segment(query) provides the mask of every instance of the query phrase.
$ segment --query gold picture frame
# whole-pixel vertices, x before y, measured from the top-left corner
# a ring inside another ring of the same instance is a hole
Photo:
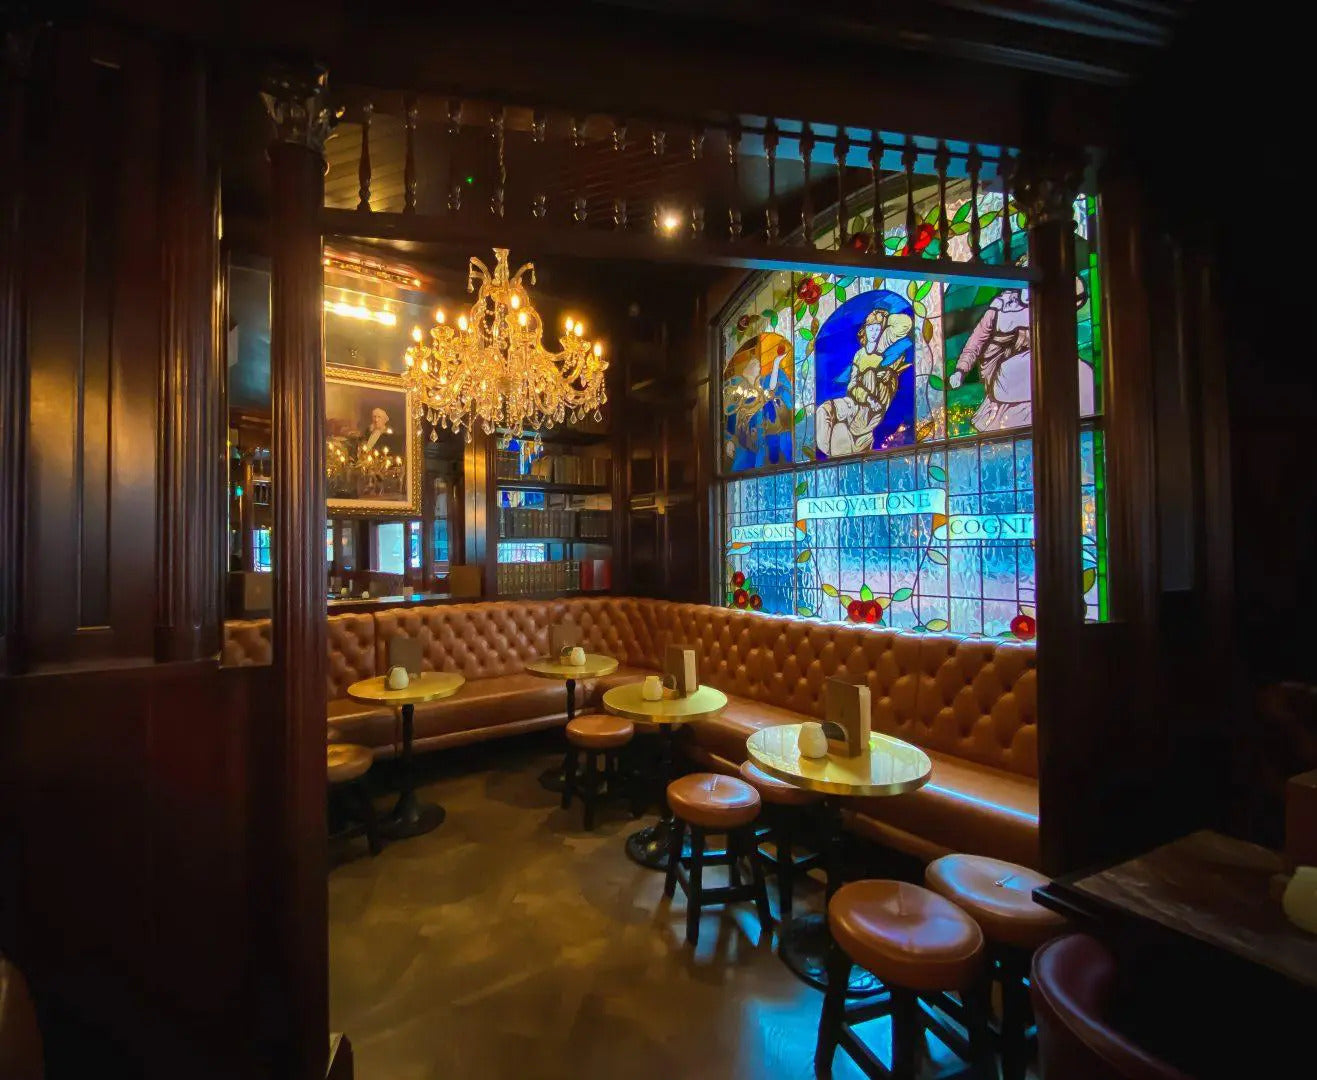
[[[326,364],[325,369],[325,429],[328,514],[389,517],[413,517],[421,514],[423,449],[413,417],[414,396],[400,375],[366,369]]]

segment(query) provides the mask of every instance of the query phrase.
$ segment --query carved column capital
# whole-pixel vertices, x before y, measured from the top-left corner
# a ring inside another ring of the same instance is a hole
[[[271,70],[264,80],[261,96],[273,125],[275,142],[305,147],[320,157],[324,156],[325,143],[342,113],[342,108],[332,108],[328,101],[327,73],[323,67],[315,65],[303,69],[281,68]]]
[[[1069,220],[1073,217],[1073,204],[1082,183],[1085,163],[1082,153],[1066,149],[1049,148],[1022,152],[1012,175],[1016,204],[1025,214],[1029,228]]]

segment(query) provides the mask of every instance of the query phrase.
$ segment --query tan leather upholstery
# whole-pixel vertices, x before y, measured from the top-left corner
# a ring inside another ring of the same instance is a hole
[[[696,773],[679,778],[668,785],[667,794],[668,803],[675,816],[693,825],[719,830],[734,829],[750,823],[758,816],[761,800],[755,788],[742,780],[714,773]]]
[[[383,672],[388,640],[401,632],[422,645],[422,669],[460,671],[469,681],[455,697],[416,709],[416,748],[421,751],[562,724],[566,704],[563,685],[524,674],[524,664],[546,650],[548,625],[569,619],[579,626],[584,647],[619,659],[615,675],[578,684],[578,708],[599,707],[603,691],[659,669],[666,644],[689,644],[699,654],[700,679],[730,695],[722,715],[688,725],[679,733],[690,757],[704,767],[734,775],[746,756],[745,737],[764,726],[822,717],[824,681],[831,675],[867,683],[872,693],[875,728],[919,744],[934,761],[933,781],[920,791],[893,798],[852,801],[848,818],[851,829],[924,859],[967,850],[1030,866],[1038,866],[1035,652],[1032,645],[785,619],[708,606],[621,597],[580,597],[562,601],[474,603],[387,610],[330,618],[328,691],[337,739],[373,747],[378,757],[395,752],[396,722],[387,711],[369,711],[342,702],[347,684]],[[223,661],[228,664],[270,663],[269,621],[227,622]]]
[[[44,1068],[42,1040],[34,1008],[24,976],[9,960],[0,954],[0,1076],[8,1080],[41,1080]]]
[[[928,889],[901,881],[867,880],[843,885],[828,903],[828,922],[833,938],[853,961],[891,985],[919,991],[958,990],[970,986],[980,972],[985,938],[977,924],[957,906]]]
[[[633,738],[633,725],[629,720],[607,714],[592,714],[577,716],[565,726],[568,742],[583,749],[596,750],[616,749],[627,744]]]
[[[934,861],[925,868],[925,882],[929,888],[950,900],[973,917],[989,942],[1032,950],[1065,931],[1068,925],[1062,916],[1036,903],[1032,896],[1033,889],[1050,883],[1048,878],[1026,867],[982,856],[953,854]]]
[[[341,783],[357,779],[368,771],[374,759],[370,749],[357,745],[338,743],[332,743],[327,746],[327,776],[330,784]]]
[[[757,790],[763,802],[779,805],[797,806],[808,805],[822,800],[821,794],[785,782],[772,776],[761,769],[752,761],[748,759],[741,764],[739,771],[741,778]]]

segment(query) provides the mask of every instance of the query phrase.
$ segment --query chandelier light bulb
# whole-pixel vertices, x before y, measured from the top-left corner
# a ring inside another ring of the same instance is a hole
[[[570,334],[573,329],[573,320],[570,316],[565,319],[565,328],[566,332]]]
[[[593,347],[593,353],[596,358],[601,358],[603,353],[603,349],[601,344],[597,343]]]
[[[458,321],[459,329],[465,332],[468,328],[469,323],[466,315],[460,315]]]
[[[578,322],[575,324],[574,333],[578,338],[583,336],[584,332],[584,327],[583,322]]]
[[[419,343],[422,341],[423,334],[421,328],[418,326],[412,329],[412,338],[414,342]]]
[[[675,231],[680,226],[680,218],[673,212],[669,211],[663,215],[661,223],[664,230],[670,233]]]
[[[528,319],[525,312],[519,312],[517,319],[518,325],[524,327],[528,324]]]
[[[511,297],[509,304],[512,310],[517,310],[521,307],[520,297],[514,293]]]
[[[443,325],[445,321],[445,316],[442,309],[437,309],[435,313],[435,322],[439,325]]]

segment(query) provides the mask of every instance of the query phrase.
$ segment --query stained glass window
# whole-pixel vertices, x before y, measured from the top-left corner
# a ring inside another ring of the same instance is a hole
[[[905,629],[1030,638],[1035,632],[1029,287],[777,272],[759,278],[722,327],[723,466],[727,604],[812,618],[872,622]],[[1080,381],[1084,594],[1089,618],[1106,616],[1106,551],[1101,406],[1100,294],[1096,255],[1090,242],[1095,199],[1077,199],[1076,361]],[[980,197],[983,245],[1002,245],[1001,195]],[[949,202],[951,256],[968,259],[967,201]],[[939,243],[934,204],[930,223],[927,208],[914,246],[920,255]],[[997,261],[1022,264],[1025,232],[1019,220],[1010,232],[1012,258]],[[906,254],[904,226],[887,230],[887,250]]]

